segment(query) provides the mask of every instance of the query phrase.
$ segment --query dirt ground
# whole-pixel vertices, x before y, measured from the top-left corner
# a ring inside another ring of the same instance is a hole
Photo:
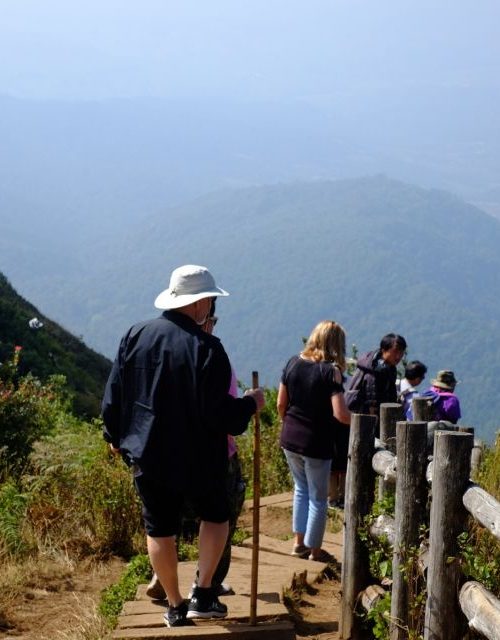
[[[24,594],[12,607],[12,618],[15,622],[15,627],[5,630],[0,630],[0,639],[15,638],[19,640],[54,640],[65,637],[68,630],[75,627],[81,619],[92,614],[99,599],[102,589],[117,581],[125,567],[125,562],[117,557],[106,563],[97,565],[82,564],[77,565],[66,575],[47,579],[43,588],[39,586],[27,588]],[[293,597],[292,615],[296,625],[297,638],[308,640],[333,640],[338,638],[339,602],[339,582],[334,571],[320,582]],[[278,507],[263,507],[260,516],[260,529],[262,533],[281,539],[291,538],[291,510]],[[244,513],[240,520],[240,527],[250,531],[252,527],[252,513]]]
[[[295,622],[297,638],[305,640],[335,640],[339,639],[338,624],[340,613],[340,563],[321,581],[294,598],[292,615]],[[291,508],[285,508],[274,506],[261,508],[259,529],[261,533],[280,539],[290,539],[290,551],[292,548],[291,519]],[[240,519],[240,526],[250,531],[252,527],[252,512],[246,512]],[[340,526],[339,522],[330,521],[329,526]]]
[[[47,572],[44,585],[28,586],[22,596],[15,601],[10,612],[9,618],[16,625],[8,629],[0,630],[0,638],[15,638],[19,640],[56,640],[66,631],[81,624],[82,619],[87,619],[95,610],[95,604],[99,601],[102,590],[118,580],[125,567],[125,560],[113,558],[104,564],[81,563],[61,576],[58,571],[54,571],[54,576]]]

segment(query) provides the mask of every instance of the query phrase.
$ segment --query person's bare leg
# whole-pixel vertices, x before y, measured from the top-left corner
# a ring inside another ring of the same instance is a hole
[[[221,523],[215,523],[201,520],[199,532],[199,553],[198,568],[199,572],[198,583],[198,587],[205,588],[211,587],[212,578],[223,552],[227,539],[229,528],[228,521]]]
[[[169,604],[175,607],[180,605],[183,600],[179,590],[177,567],[177,551],[175,541],[175,536],[153,538],[147,535],[147,544],[150,561],[154,571],[160,581],[166,592]]]
[[[305,535],[304,533],[294,532],[294,542],[295,546],[304,546],[304,539]]]

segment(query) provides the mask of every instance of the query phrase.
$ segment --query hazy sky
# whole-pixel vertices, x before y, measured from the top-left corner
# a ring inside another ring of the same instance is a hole
[[[0,93],[24,97],[86,99],[114,97],[151,96],[171,97],[200,96],[247,99],[297,99],[326,100],[337,94],[395,87],[442,86],[487,87],[500,83],[498,68],[500,56],[500,2],[496,0],[257,0],[87,0],[75,3],[69,0],[0,0]]]

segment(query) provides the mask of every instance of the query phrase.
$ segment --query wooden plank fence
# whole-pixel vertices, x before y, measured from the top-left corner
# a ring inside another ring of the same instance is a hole
[[[381,405],[380,440],[375,438],[376,417],[367,415],[352,414],[344,518],[344,544],[342,570],[342,595],[340,637],[346,640],[361,640],[366,634],[355,611],[360,605],[367,610],[372,609],[386,592],[381,585],[371,585],[367,547],[360,538],[360,528],[371,511],[375,494],[375,478],[379,476],[379,499],[389,491],[395,492],[395,517],[379,516],[370,527],[370,535],[374,537],[386,536],[393,549],[390,630],[390,640],[408,639],[413,623],[408,604],[409,586],[402,568],[407,559],[408,550],[418,548],[421,524],[430,523],[428,539],[420,547],[418,562],[426,587],[424,640],[462,640],[468,626],[490,640],[500,640],[500,601],[483,586],[476,582],[466,582],[460,568],[458,536],[465,529],[468,513],[500,540],[500,502],[470,480],[471,469],[478,468],[483,444],[474,438],[473,429],[434,421],[425,400],[416,398],[414,402],[414,414],[418,419],[410,422],[402,420],[402,407],[397,404]]]

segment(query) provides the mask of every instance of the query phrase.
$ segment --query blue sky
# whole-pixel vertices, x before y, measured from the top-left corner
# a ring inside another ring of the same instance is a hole
[[[498,65],[500,57],[499,21],[500,3],[496,0],[412,0],[299,0],[146,0],[139,2],[110,0],[75,3],[67,0],[0,0],[0,93],[22,97],[80,99],[150,96],[167,97],[207,97],[268,100],[281,99],[329,100],[333,96],[346,93],[422,86],[497,87],[500,80]]]

